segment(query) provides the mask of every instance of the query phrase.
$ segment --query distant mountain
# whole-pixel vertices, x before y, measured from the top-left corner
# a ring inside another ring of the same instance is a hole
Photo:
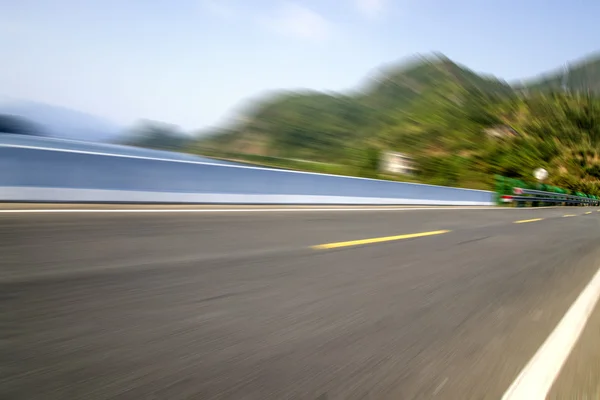
[[[588,92],[596,94],[600,94],[600,53],[598,53],[572,63],[568,63],[563,67],[552,72],[543,74],[536,78],[523,81],[514,85],[515,89],[525,93],[534,91],[543,92],[568,90],[566,91],[583,93]]]
[[[27,101],[12,101],[0,103],[0,114],[5,115],[11,115],[25,119],[40,127],[43,134],[48,136],[76,140],[100,142],[115,141],[120,135],[123,128],[99,117],[67,108],[42,103]]]
[[[40,127],[32,123],[28,120],[17,116],[11,115],[6,115],[0,114],[0,133],[6,133],[23,135],[34,136],[46,136],[44,130]]]

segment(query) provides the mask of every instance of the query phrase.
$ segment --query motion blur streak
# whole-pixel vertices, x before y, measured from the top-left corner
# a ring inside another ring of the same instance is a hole
[[[496,400],[516,392],[509,400],[600,399],[600,313],[591,298],[600,295],[600,281],[594,278],[600,261],[600,181],[600,105],[599,0],[566,1],[482,0],[180,0],[166,1],[0,0],[0,331],[0,400],[198,400],[431,400]]]
[[[0,232],[2,313],[9,329],[3,329],[3,376],[0,391],[6,399],[87,399],[131,398],[192,399],[363,399],[499,399],[544,342],[595,273],[600,255],[597,243],[600,226],[598,214],[581,218],[585,211],[572,209],[577,218],[563,218],[564,208],[510,210],[429,210],[425,212],[366,211],[302,211],[179,213],[94,212],[72,213],[0,213]],[[583,332],[565,371],[584,369],[596,377],[600,371],[591,355],[596,347],[595,335]],[[403,232],[436,232],[442,228],[451,232],[414,239],[381,242],[324,251],[310,249],[315,243],[351,242],[361,238],[385,238]],[[587,382],[562,372],[549,393],[592,393]],[[514,224],[515,214],[524,219],[544,218],[544,224]],[[591,322],[595,330],[598,310],[591,311]]]
[[[543,218],[532,218],[534,219],[530,219],[524,220],[514,221],[514,223],[519,224],[525,223],[536,222],[543,220]]]

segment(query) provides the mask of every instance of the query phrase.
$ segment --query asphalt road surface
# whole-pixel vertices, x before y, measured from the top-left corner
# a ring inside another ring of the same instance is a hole
[[[169,399],[500,399],[553,331],[597,271],[600,263],[600,213],[595,208],[398,210],[355,210],[245,209],[221,210],[209,207],[195,213],[191,208],[108,210],[104,206],[91,212],[54,207],[57,212],[37,212],[29,205],[23,213],[11,207],[0,209],[0,399]],[[596,398],[599,378],[597,337],[600,313],[593,311],[589,323],[551,389],[548,398]]]

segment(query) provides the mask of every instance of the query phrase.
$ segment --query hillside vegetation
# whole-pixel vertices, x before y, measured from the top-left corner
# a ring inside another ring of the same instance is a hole
[[[520,85],[515,85],[515,89],[519,91],[540,91],[565,90],[573,92],[592,93],[600,93],[600,54],[596,54],[576,63],[566,65],[561,69],[549,74],[544,74],[540,77]]]
[[[257,104],[244,115],[243,121],[230,130],[199,141],[188,148],[205,154],[229,157],[247,155],[268,160],[308,160],[317,162],[303,169],[331,171],[332,165],[338,166],[338,173],[385,178],[378,170],[378,155],[383,149],[408,153],[415,158],[418,170],[414,177],[392,177],[436,184],[487,189],[493,188],[494,174],[530,180],[533,168],[542,167],[549,169],[551,184],[600,195],[600,103],[596,96],[600,89],[600,60],[593,59],[571,66],[567,80],[559,73],[516,86],[492,77],[481,76],[441,55],[416,59],[407,64],[385,68],[359,92],[348,94],[337,94],[314,92],[281,92]]]

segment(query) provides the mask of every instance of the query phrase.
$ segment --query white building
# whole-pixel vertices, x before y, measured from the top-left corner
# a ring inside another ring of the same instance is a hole
[[[386,173],[397,174],[403,174],[408,175],[413,174],[416,169],[413,159],[409,156],[403,153],[388,151],[383,151],[381,158],[381,170]]]

